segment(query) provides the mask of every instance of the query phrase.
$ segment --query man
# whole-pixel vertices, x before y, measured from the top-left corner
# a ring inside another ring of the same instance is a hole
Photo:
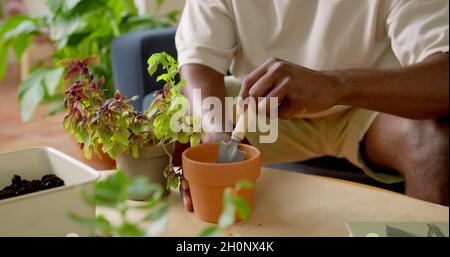
[[[185,94],[192,100],[193,88],[202,89],[202,97],[216,96],[222,99],[227,95],[262,97],[279,97],[279,138],[274,144],[260,144],[256,135],[248,134],[248,141],[260,149],[264,162],[280,162],[299,161],[326,155],[346,158],[374,179],[387,183],[405,181],[406,195],[433,202],[448,205],[448,96],[448,37],[449,31],[448,16],[449,6],[447,0],[382,0],[378,1],[366,0],[320,0],[316,1],[286,0],[187,0],[177,33],[176,40],[182,78],[187,80]],[[185,208],[192,210],[188,181],[183,181],[181,186]],[[209,133],[204,141],[220,140],[227,137],[226,133]],[[236,79],[223,80],[228,70]]]

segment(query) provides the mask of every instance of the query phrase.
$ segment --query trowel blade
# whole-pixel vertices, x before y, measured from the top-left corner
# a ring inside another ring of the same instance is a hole
[[[226,142],[222,141],[220,145],[216,161],[218,163],[226,163],[237,162],[241,161],[245,159],[245,152],[239,150],[238,147],[238,143],[234,140],[229,141],[231,142]]]

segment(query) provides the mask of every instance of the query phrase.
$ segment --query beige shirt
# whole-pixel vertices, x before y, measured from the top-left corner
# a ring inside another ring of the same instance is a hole
[[[449,4],[448,0],[271,0],[187,0],[176,35],[176,43],[180,65],[191,63],[203,64],[225,75],[228,69],[232,74],[241,79],[269,58],[276,57],[316,70],[333,70],[355,68],[367,68],[376,67],[381,68],[405,66],[416,63],[437,52],[448,52],[449,44]]]

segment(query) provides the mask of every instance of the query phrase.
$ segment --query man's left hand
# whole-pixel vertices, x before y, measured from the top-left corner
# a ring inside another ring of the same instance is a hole
[[[314,71],[276,58],[271,58],[248,75],[244,80],[241,89],[240,96],[244,99],[249,96],[257,98],[264,97],[267,102],[270,97],[278,97],[279,111],[279,118],[284,119],[289,119],[299,115],[315,113],[326,110],[337,104],[337,91],[332,74],[330,73]],[[269,108],[266,108],[266,112],[269,113]]]

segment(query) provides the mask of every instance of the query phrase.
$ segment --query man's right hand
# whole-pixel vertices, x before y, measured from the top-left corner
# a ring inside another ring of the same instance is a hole
[[[189,186],[188,181],[183,178],[182,178],[180,186],[180,190],[184,206],[187,211],[193,211],[193,207],[192,200],[190,194]],[[223,140],[223,141],[227,141],[231,140],[230,135],[227,133],[221,132],[217,132],[215,133],[209,133],[202,138],[202,142],[204,143],[219,142]]]

